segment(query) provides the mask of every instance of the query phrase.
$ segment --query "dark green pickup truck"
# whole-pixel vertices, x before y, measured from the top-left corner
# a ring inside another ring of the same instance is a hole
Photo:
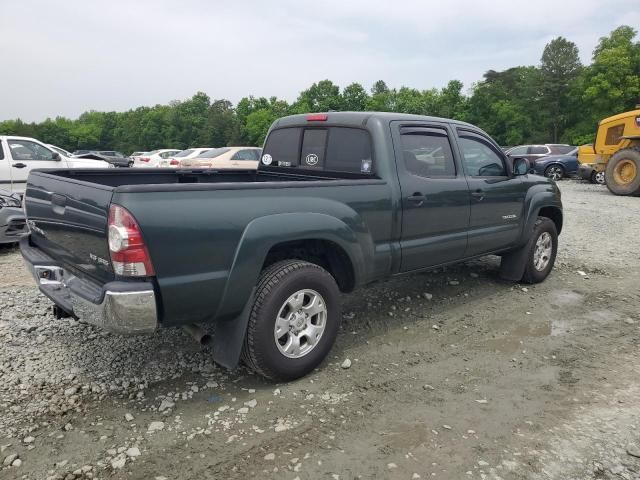
[[[31,172],[26,191],[26,209],[31,235],[22,241],[21,251],[41,290],[54,302],[58,315],[72,315],[109,330],[124,334],[147,333],[161,327],[184,326],[198,337],[203,335],[197,325],[214,324],[213,354],[216,361],[232,369],[241,359],[258,373],[276,380],[292,379],[308,373],[322,361],[333,344],[341,321],[340,294],[370,282],[489,254],[501,255],[501,276],[515,281],[536,282],[544,280],[553,266],[563,219],[559,188],[546,178],[530,175],[526,159],[510,160],[490,137],[473,125],[445,119],[389,113],[335,113],[289,116],[276,121],[269,131],[258,171],[141,169],[131,170],[45,170]]]

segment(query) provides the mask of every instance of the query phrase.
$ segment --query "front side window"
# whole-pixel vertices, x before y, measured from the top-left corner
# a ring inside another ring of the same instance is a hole
[[[488,144],[478,138],[462,136],[459,142],[463,156],[463,160],[468,176],[490,177],[495,176],[506,176],[506,169],[502,157]]]
[[[452,151],[448,138],[444,130],[440,133],[435,132],[414,132],[401,134],[401,140],[402,152],[405,168],[411,173],[418,176],[427,177],[452,177],[456,174]]]
[[[605,145],[617,145],[620,141],[620,140],[624,133],[624,124],[621,124],[608,128],[605,139]]]
[[[23,140],[14,140],[10,139],[8,141],[12,156],[14,160],[50,161],[53,160],[53,152],[50,150],[34,142]]]
[[[519,146],[514,148],[509,151],[509,155],[512,156],[526,155],[527,151],[527,146]]]

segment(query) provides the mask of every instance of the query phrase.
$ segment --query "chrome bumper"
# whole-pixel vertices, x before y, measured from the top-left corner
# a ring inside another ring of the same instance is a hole
[[[151,283],[127,282],[111,282],[101,287],[78,277],[53,262],[46,262],[46,256],[43,252],[28,244],[28,238],[21,241],[21,248],[26,265],[32,273],[41,291],[64,311],[88,323],[112,332],[126,335],[150,333],[158,328],[158,321],[155,294]]]

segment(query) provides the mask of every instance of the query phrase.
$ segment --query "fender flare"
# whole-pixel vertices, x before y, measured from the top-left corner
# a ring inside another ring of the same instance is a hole
[[[354,229],[362,225],[348,225],[342,220],[330,215],[315,213],[284,213],[257,218],[250,222],[244,230],[236,250],[223,295],[216,316],[215,333],[213,339],[213,355],[216,362],[230,369],[235,368],[239,361],[255,291],[255,287],[265,260],[270,249],[283,242],[303,240],[324,240],[332,242],[342,248],[349,258],[353,267],[356,284],[365,277],[368,266],[364,259],[373,257],[374,247],[372,238],[365,229]]]

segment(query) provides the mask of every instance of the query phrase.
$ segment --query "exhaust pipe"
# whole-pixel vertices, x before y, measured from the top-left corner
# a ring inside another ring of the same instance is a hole
[[[182,326],[183,330],[189,334],[195,341],[204,346],[208,345],[212,340],[211,335],[206,331],[202,328],[195,324],[186,325]]]

